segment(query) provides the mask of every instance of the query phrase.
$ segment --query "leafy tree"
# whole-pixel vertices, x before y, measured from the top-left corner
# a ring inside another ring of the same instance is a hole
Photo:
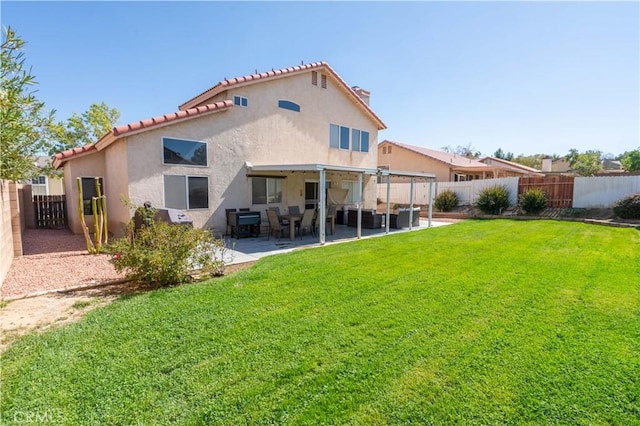
[[[640,171],[640,148],[632,151],[625,152],[621,157],[620,160],[625,170],[630,172],[633,171]]]
[[[577,149],[571,149],[565,158],[569,163],[572,170],[580,176],[591,176],[602,169],[601,159],[602,153],[596,150],[589,150],[583,153],[579,153]]]
[[[98,104],[93,102],[89,109],[80,115],[75,113],[65,122],[60,122],[53,126],[54,141],[50,153],[52,155],[73,148],[90,144],[96,141],[112,129],[121,114],[117,109],[109,107],[105,102]]]
[[[44,103],[35,97],[35,91],[30,88],[36,84],[35,77],[31,73],[31,69],[25,69],[25,60],[23,48],[26,43],[9,26],[2,34],[0,60],[0,75],[1,79],[0,100],[0,179],[19,181],[33,176],[38,172],[34,163],[34,157],[48,149],[48,138],[50,127],[53,122],[53,111],[46,113]]]
[[[451,153],[462,156],[468,158],[477,158],[481,156],[481,152],[477,150],[473,147],[471,143],[469,143],[465,146],[457,146],[455,149],[450,146],[446,146],[441,148],[445,152]]]
[[[509,161],[512,161],[515,155],[511,152],[504,153],[502,149],[500,147],[499,149],[495,151],[493,155],[495,158],[502,159]]]
[[[526,156],[521,154],[511,160],[510,161],[540,170],[542,167],[542,160],[548,156],[544,154],[537,154]]]

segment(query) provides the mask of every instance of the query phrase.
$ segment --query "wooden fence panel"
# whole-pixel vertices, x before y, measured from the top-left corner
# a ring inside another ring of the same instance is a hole
[[[36,228],[62,228],[67,226],[67,219],[66,200],[65,195],[34,195],[33,199],[35,222]]]
[[[551,176],[547,177],[523,177],[519,178],[518,189],[518,197],[529,189],[536,188],[543,190],[547,194],[548,202],[548,207],[571,208],[573,203],[574,177],[568,176]]]

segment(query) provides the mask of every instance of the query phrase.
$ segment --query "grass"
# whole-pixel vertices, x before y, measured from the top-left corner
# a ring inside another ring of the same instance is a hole
[[[222,279],[123,298],[108,306],[91,312],[83,321],[42,334],[25,336],[7,350],[2,359],[2,420],[9,424],[27,413],[44,415],[61,424],[470,424],[640,424],[640,234],[637,230],[548,221],[479,220],[446,227],[306,250],[263,259],[250,269]]]

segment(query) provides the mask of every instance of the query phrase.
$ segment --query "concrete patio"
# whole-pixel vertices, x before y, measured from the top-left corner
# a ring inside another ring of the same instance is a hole
[[[301,237],[296,236],[295,240],[291,240],[287,235],[279,239],[272,236],[268,239],[268,234],[264,231],[258,238],[243,238],[239,239],[224,237],[228,248],[225,258],[228,264],[235,264],[254,261],[266,256],[289,252],[294,250],[321,246],[318,237],[307,233]],[[343,225],[335,225],[335,235],[327,233],[325,245],[332,244],[357,241],[357,232],[356,228]],[[420,227],[397,229],[390,229],[389,235],[407,232],[413,232],[428,229],[428,221],[420,219]],[[379,229],[362,229],[362,238],[382,237],[386,235],[384,227]],[[453,224],[451,222],[437,221],[431,221],[431,228]]]

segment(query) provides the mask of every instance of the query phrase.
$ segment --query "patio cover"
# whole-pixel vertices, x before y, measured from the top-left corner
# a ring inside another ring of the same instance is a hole
[[[357,194],[358,205],[357,216],[357,238],[361,238],[362,190],[363,175],[380,176],[387,176],[386,225],[385,233],[389,233],[390,215],[390,176],[401,176],[411,178],[410,211],[409,223],[411,229],[413,210],[413,191],[415,178],[421,178],[430,180],[429,195],[429,204],[428,219],[430,228],[432,219],[433,184],[435,180],[435,174],[404,171],[397,171],[374,168],[365,168],[346,166],[315,163],[309,164],[289,164],[267,165],[257,165],[247,162],[246,167],[250,173],[259,172],[319,172],[319,218],[326,218],[326,172],[338,172],[353,173],[358,175],[358,187],[359,194]],[[319,241],[322,246],[325,242],[326,230],[326,220],[319,220]]]

